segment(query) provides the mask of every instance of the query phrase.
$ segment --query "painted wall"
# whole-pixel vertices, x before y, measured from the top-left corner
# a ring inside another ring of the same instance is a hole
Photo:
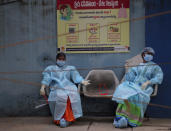
[[[56,33],[56,0],[23,0],[8,2],[4,0],[4,4],[0,5],[0,27],[0,46],[9,46],[6,48],[0,48],[0,90],[0,116],[17,116],[40,115],[49,115],[49,110],[47,106],[39,110],[35,110],[34,107],[39,101],[37,101],[43,98],[39,96],[39,85],[35,85],[35,83],[40,83],[41,79],[41,71],[48,65],[55,63],[55,58],[57,46]],[[130,24],[130,41],[131,53],[99,54],[67,54],[67,63],[75,66],[78,68],[89,68],[89,70],[82,71],[82,70],[79,71],[81,75],[85,77],[89,71],[93,68],[111,66],[122,66],[125,64],[125,60],[137,54],[144,48],[145,44],[145,20],[140,20],[136,21],[132,21]],[[99,99],[89,98],[82,96],[82,100],[83,110],[85,115],[114,115],[115,104],[111,100],[107,99]],[[145,15],[145,9],[143,0],[130,0],[130,17],[132,18],[141,17]],[[124,74],[124,68],[115,68],[117,69],[112,69],[116,74],[120,81]],[[17,71],[34,71],[31,73],[24,72],[9,74],[1,72],[15,72]],[[2,78],[12,79],[21,80],[19,81],[14,81],[2,80]],[[17,46],[10,46],[8,45],[13,43]],[[35,40],[33,41],[27,41],[29,40]],[[27,82],[33,82],[31,83],[25,83]]]
[[[170,94],[171,90],[171,82],[170,80],[171,76],[171,56],[170,49],[171,51],[171,46],[170,41],[171,43],[171,37],[170,33],[171,29],[171,1],[169,0],[146,0],[146,7],[145,14],[148,15],[155,13],[159,13],[169,11],[170,9],[170,14],[154,17],[147,19],[145,24],[146,28],[145,35],[146,41],[146,45],[149,46],[153,47],[156,52],[155,59],[153,60],[157,63],[161,63],[162,64],[161,66],[164,73],[164,78],[163,82],[159,87],[158,94],[156,97],[152,98],[152,103],[164,105],[169,106],[171,106],[171,98]],[[171,117],[171,109],[148,106],[148,115],[152,117]],[[170,63],[170,64],[163,64],[165,63]]]

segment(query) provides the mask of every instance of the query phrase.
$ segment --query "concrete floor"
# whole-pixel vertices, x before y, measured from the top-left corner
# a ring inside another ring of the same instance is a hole
[[[171,119],[154,119],[150,118],[149,120],[145,120],[143,124],[143,126],[134,128],[120,129],[114,128],[112,124],[113,120],[113,118],[89,118],[83,118],[79,119],[74,123],[70,126],[66,128],[61,128],[53,124],[51,117],[1,117],[0,120],[0,131],[124,131],[165,131],[169,130],[171,131]]]

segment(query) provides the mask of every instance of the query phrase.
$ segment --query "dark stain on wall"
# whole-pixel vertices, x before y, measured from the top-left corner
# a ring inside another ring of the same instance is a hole
[[[0,5],[4,5],[11,4],[17,2],[17,0],[0,0]]]
[[[23,5],[29,5],[30,4],[34,6],[48,6],[52,5],[53,0],[30,0],[32,1],[26,0],[16,0],[19,2]]]
[[[149,10],[162,9],[163,9],[165,4],[165,0],[149,0],[151,1],[146,1],[145,4],[146,9]]]
[[[40,55],[37,60],[39,65],[45,68],[46,67],[49,65],[55,64],[55,62],[52,57],[48,54],[46,53],[44,53]]]
[[[53,9],[55,8],[44,8],[43,11],[43,16],[45,16],[49,15],[56,10]]]
[[[165,4],[164,0],[160,0],[160,8],[164,8],[164,4]]]
[[[28,1],[22,0],[18,0],[19,3],[23,6],[24,5],[28,5],[29,4]]]

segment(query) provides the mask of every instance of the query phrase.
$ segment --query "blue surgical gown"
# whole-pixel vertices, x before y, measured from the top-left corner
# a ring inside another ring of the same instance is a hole
[[[141,110],[141,116],[143,117],[144,114],[148,103],[150,102],[150,95],[152,94],[153,90],[152,85],[157,84],[161,84],[163,79],[163,73],[160,67],[153,62],[149,62],[145,63],[140,63],[140,65],[135,67],[130,68],[126,74],[125,75],[124,80],[116,89],[113,95],[112,101],[113,100],[119,103],[123,104],[123,99],[125,99],[137,105]],[[147,81],[150,81],[151,83],[152,84],[148,85],[146,89],[144,90],[141,89],[142,84]]]
[[[40,82],[43,84],[50,87],[50,92],[48,100],[51,112],[53,116],[54,120],[60,120],[64,114],[65,112],[68,96],[70,99],[73,113],[75,118],[81,117],[82,115],[82,110],[80,96],[77,90],[76,84],[82,83],[83,79],[78,72],[74,66],[68,66],[66,65],[62,67],[60,67],[56,65],[51,65],[46,68],[42,74],[43,74],[43,80]]]

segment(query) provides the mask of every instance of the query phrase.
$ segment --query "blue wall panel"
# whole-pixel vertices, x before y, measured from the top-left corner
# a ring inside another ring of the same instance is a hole
[[[160,63],[164,73],[164,78],[163,82],[159,87],[158,95],[156,97],[152,98],[152,103],[164,105],[171,106],[171,94],[170,96],[171,90],[171,43],[171,12],[170,13],[170,14],[167,14],[146,19],[146,30],[145,32],[146,46],[150,46],[153,47],[156,52],[156,54],[154,60],[156,63]],[[145,14],[148,15],[155,13],[158,13],[167,11],[171,11],[171,6],[171,0],[146,0],[145,5],[146,7]],[[148,106],[148,115],[152,117],[171,117],[171,109],[161,108],[152,106]],[[170,63],[170,64],[163,64],[165,63]]]

